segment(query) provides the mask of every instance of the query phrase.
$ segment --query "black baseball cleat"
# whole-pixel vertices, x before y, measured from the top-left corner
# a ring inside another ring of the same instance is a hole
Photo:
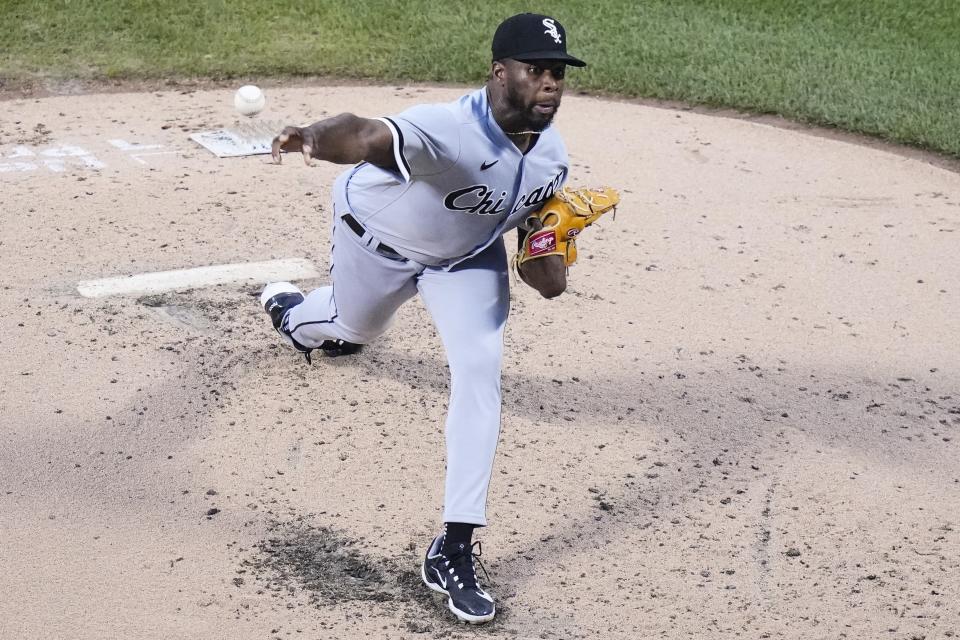
[[[286,319],[288,311],[304,301],[304,296],[297,287],[287,282],[278,282],[267,285],[262,292],[260,299],[261,304],[270,316],[274,329],[283,337],[286,342],[299,352],[303,353],[308,363],[311,363],[311,352],[315,349],[306,347],[295,340],[287,330]],[[351,355],[360,351],[363,345],[341,340],[330,339],[322,342],[318,348],[328,357],[335,357],[343,355]]]
[[[362,349],[363,345],[338,339],[336,340],[325,340],[318,348],[323,351],[327,357],[335,357],[354,354],[358,352]]]
[[[429,548],[421,568],[421,576],[424,583],[432,590],[448,596],[448,607],[460,620],[474,624],[480,624],[492,620],[495,615],[495,605],[492,597],[481,588],[477,580],[474,562],[478,562],[482,551],[479,541],[468,547],[464,544],[455,552],[446,556],[442,551],[443,535],[435,537]],[[487,573],[481,562],[480,567]],[[472,552],[475,546],[478,552]]]
[[[303,353],[308,363],[311,363],[311,353],[313,349],[304,346],[298,342],[287,332],[285,323],[288,312],[294,307],[303,302],[304,298],[302,292],[290,283],[286,282],[269,283],[264,289],[260,298],[260,302],[264,309],[270,316],[274,328],[281,337],[298,352]]]

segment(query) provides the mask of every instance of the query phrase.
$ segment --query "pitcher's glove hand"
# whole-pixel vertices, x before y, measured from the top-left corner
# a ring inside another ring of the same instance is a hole
[[[515,258],[515,268],[519,271],[524,263],[551,255],[563,256],[567,268],[577,261],[576,239],[580,232],[607,212],[615,209],[619,201],[619,193],[611,188],[588,189],[584,188],[575,190],[565,187],[548,200],[539,211],[528,219],[527,226],[534,230],[527,234]]]

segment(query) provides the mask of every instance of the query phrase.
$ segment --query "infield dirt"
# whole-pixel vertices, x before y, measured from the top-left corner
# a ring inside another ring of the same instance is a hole
[[[571,149],[573,185],[609,184],[622,190],[622,207],[583,234],[567,294],[548,302],[515,279],[506,342],[503,425],[482,544],[499,615],[488,627],[464,628],[419,581],[419,559],[440,521],[447,372],[441,345],[420,302],[405,305],[390,332],[357,356],[306,362],[280,345],[257,301],[258,282],[151,295],[88,299],[76,294],[77,281],[198,266],[303,257],[327,271],[330,185],[341,167],[322,163],[308,168],[294,155],[277,167],[263,156],[221,161],[187,139],[190,133],[234,124],[231,90],[187,90],[7,99],[0,110],[0,336],[6,361],[0,372],[0,633],[1,638],[603,638],[948,638],[960,633],[960,175],[918,159],[759,123],[578,96],[567,96],[556,122]],[[269,89],[267,118],[302,124],[345,110],[373,117],[421,102],[452,100],[464,90],[335,86]]]

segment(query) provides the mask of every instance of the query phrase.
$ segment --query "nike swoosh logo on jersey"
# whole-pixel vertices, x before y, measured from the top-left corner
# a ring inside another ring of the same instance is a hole
[[[499,162],[499,159],[492,162],[488,163],[485,162],[481,164],[481,171],[485,171]]]

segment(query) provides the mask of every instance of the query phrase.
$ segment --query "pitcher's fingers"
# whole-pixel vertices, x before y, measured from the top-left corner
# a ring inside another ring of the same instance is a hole
[[[271,152],[273,162],[280,165],[282,161],[281,154],[281,149],[283,144],[289,139],[285,134],[281,134],[273,138]]]
[[[303,131],[301,128],[294,126],[285,126],[279,133],[277,137],[281,138],[281,143],[284,151],[299,150],[299,145],[303,139]]]

